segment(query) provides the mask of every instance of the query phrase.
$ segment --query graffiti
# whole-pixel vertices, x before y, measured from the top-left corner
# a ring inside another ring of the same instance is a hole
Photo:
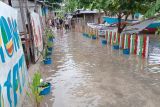
[[[5,62],[4,51],[6,52],[8,57],[12,57],[12,56],[15,50],[17,53],[17,51],[20,47],[20,39],[18,35],[17,26],[16,20],[14,20],[8,17],[8,23],[7,21],[2,15],[0,18],[0,27],[1,31],[2,39],[0,39],[0,52],[1,60],[4,64]],[[2,40],[4,44],[5,50],[2,49]]]
[[[17,20],[17,16],[18,14],[16,10],[9,6],[1,2],[0,3],[0,47],[0,91],[0,107],[15,107],[20,106],[21,99],[24,95],[24,89],[26,88],[27,76],[27,70],[26,66],[25,59],[20,38],[18,30]],[[6,14],[5,11],[5,10],[8,10]]]
[[[4,100],[2,94],[2,88],[0,84],[0,107],[4,107]]]
[[[0,107],[2,107],[1,97],[2,95],[1,88],[1,84],[0,87]]]
[[[19,77],[24,77],[24,74],[26,77],[26,70],[24,56],[23,54],[19,60],[19,62],[14,65],[13,69],[9,71],[6,82],[4,84],[4,88],[6,87],[7,94],[7,98],[10,105],[10,107],[12,107],[12,102],[14,102],[14,106],[15,107],[16,107],[17,103],[17,98],[18,100],[17,95],[17,93],[21,94],[22,92],[22,88],[24,88],[25,78],[21,78]],[[11,99],[12,94],[13,92],[14,101]],[[24,69],[22,70],[22,67]],[[10,79],[13,78],[13,80]],[[23,71],[24,71],[25,72],[21,72]]]
[[[0,57],[2,62],[4,63],[5,61],[3,50],[1,46],[1,43],[0,45]]]
[[[4,87],[6,87],[7,93],[8,103],[9,101],[10,107],[12,107],[12,102],[10,92],[10,88],[12,88],[11,85],[11,71],[9,71],[9,73],[7,77],[7,81],[5,82]]]
[[[22,55],[19,61],[19,62],[14,65],[13,70],[11,70],[9,71],[7,79],[4,85],[4,87],[6,87],[7,94],[7,98],[10,105],[10,107],[12,107],[12,102],[15,102],[14,103],[14,107],[16,107],[17,103],[17,98],[18,100],[17,96],[17,93],[21,93],[20,94],[22,93],[22,88],[24,87],[25,79],[26,78],[21,78],[20,80],[20,76],[23,77],[24,77],[24,74],[26,77],[26,72],[25,68],[26,70],[25,66],[24,55]],[[12,101],[11,97],[12,93],[11,95],[11,89],[12,89],[14,100],[14,101]],[[10,73],[13,72],[13,74]],[[13,80],[10,79],[13,78]],[[21,69],[23,68],[24,70]],[[23,71],[25,72],[22,72]],[[18,91],[19,89],[19,92]]]

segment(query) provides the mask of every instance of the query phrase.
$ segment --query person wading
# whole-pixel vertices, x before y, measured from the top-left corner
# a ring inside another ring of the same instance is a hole
[[[63,19],[59,19],[60,26],[60,30],[63,30]]]
[[[69,29],[69,21],[66,17],[65,22],[65,27],[66,33]]]

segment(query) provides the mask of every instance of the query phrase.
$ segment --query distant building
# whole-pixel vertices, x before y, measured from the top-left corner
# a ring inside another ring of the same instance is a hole
[[[98,20],[100,14],[100,18],[105,15],[104,14],[103,12],[100,13],[96,10],[85,10],[79,9],[73,13],[73,19],[74,19],[82,23],[98,23]],[[101,24],[102,23],[102,19],[100,19]]]

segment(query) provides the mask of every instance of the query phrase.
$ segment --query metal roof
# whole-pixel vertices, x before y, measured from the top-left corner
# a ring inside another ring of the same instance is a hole
[[[73,15],[84,14],[95,14],[99,12],[96,10],[89,10],[77,9],[74,13],[73,11]]]

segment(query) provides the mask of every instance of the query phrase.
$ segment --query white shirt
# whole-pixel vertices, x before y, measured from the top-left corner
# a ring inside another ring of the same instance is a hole
[[[69,23],[69,21],[67,20],[65,20],[65,24],[68,25]]]

